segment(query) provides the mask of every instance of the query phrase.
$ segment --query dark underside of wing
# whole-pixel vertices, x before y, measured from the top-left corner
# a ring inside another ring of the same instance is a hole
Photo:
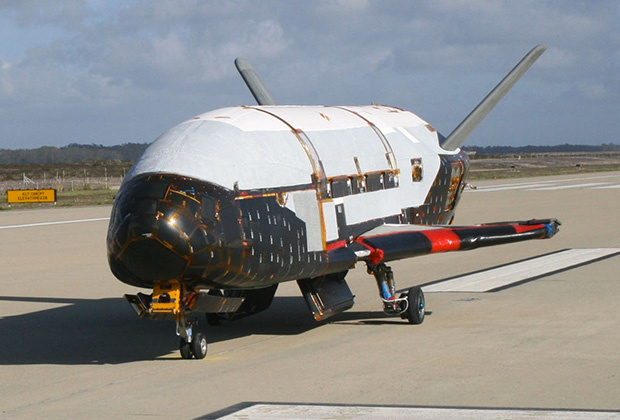
[[[356,254],[359,260],[364,260],[374,264],[433,253],[475,249],[481,247],[497,245],[533,239],[543,239],[553,237],[558,231],[559,221],[555,219],[547,219],[513,222],[505,222],[468,226],[430,226],[408,225],[383,225],[364,233],[349,243],[332,244],[330,253],[336,253],[344,247]]]

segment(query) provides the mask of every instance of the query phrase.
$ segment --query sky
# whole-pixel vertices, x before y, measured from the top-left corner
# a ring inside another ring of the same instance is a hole
[[[548,49],[465,142],[464,146],[585,144],[620,143],[620,1],[436,0],[432,1],[344,0],[287,1],[109,0],[0,0],[0,149],[36,148],[43,146],[64,146],[71,143],[108,145],[151,142],[170,127],[203,112],[229,106],[255,104],[234,66],[235,57],[247,57],[278,104],[337,105],[385,104],[408,109],[447,136],[525,54],[538,43]]]

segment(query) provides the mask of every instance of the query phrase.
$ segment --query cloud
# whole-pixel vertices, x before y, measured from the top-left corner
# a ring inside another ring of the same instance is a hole
[[[521,112],[520,107],[555,118],[548,125],[569,126],[580,118],[556,112],[568,94],[599,113],[619,113],[620,6],[614,1],[556,3],[551,1],[454,1],[412,2],[383,0],[371,1],[203,1],[194,0],[66,1],[29,0],[0,3],[0,16],[9,35],[24,40],[24,49],[16,53],[16,45],[0,47],[0,122],[5,129],[0,143],[37,146],[49,143],[60,145],[76,140],[107,144],[127,138],[134,129],[136,138],[148,140],[180,120],[212,108],[247,103],[252,100],[231,64],[236,56],[247,56],[280,103],[364,104],[373,101],[409,108],[443,130],[450,130],[526,52],[536,44],[547,44],[548,50],[500,106],[509,114]],[[26,115],[36,118],[38,126],[11,133],[6,130]],[[80,122],[86,119],[115,122],[90,133]],[[601,130],[618,133],[619,123],[611,118]],[[484,123],[502,129],[502,121],[494,121],[495,110]],[[67,139],[65,133],[77,131],[82,126],[81,139]],[[483,129],[481,141],[494,141]]]
[[[578,87],[581,94],[585,99],[597,101],[609,97],[610,93],[606,86],[602,83],[580,83]]]

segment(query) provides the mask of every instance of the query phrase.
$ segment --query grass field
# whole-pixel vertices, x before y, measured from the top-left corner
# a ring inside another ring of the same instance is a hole
[[[472,181],[484,179],[495,179],[572,174],[614,171],[620,170],[620,152],[607,152],[605,153],[556,153],[525,155],[477,156],[472,156],[468,180]]]
[[[571,166],[555,167],[527,168],[512,168],[478,169],[472,163],[468,177],[469,181],[492,179],[500,179],[528,177],[547,176],[569,174],[575,174],[616,171],[620,170],[620,164],[610,165],[595,165],[580,167],[569,167]]]
[[[71,191],[57,191],[57,203],[27,203],[13,204],[9,205],[7,202],[7,196],[5,192],[0,198],[0,210],[39,208],[54,206],[61,207],[83,206],[104,205],[111,205],[117,192],[117,189],[82,189]]]
[[[124,176],[131,166],[133,162],[123,161],[103,161],[97,162],[50,164],[0,164],[0,210],[32,208],[42,208],[52,206],[66,207],[75,206],[107,205],[111,204]],[[57,203],[24,203],[8,205],[6,190],[13,189],[36,189],[40,188],[57,189]]]

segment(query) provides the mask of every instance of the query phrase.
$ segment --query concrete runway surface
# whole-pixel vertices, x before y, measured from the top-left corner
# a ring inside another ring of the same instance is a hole
[[[346,277],[357,301],[352,309],[322,325],[314,322],[294,282],[281,285],[271,308],[255,316],[211,328],[204,321],[198,327],[209,338],[209,354],[205,360],[180,360],[173,323],[140,320],[121,296],[138,290],[117,281],[109,271],[106,259],[105,238],[110,207],[21,209],[0,212],[0,418],[213,418],[253,402],[315,405],[344,406],[519,408],[557,410],[571,418],[570,410],[607,410],[605,414],[617,419],[620,404],[620,255],[559,272],[493,293],[458,292],[426,293],[427,309],[431,312],[422,325],[414,326],[383,314],[374,279],[361,264]],[[567,249],[620,248],[620,172],[478,182],[478,190],[465,190],[454,224],[556,217],[563,222],[559,235],[552,239],[409,259],[392,264],[398,288],[431,282]]]

